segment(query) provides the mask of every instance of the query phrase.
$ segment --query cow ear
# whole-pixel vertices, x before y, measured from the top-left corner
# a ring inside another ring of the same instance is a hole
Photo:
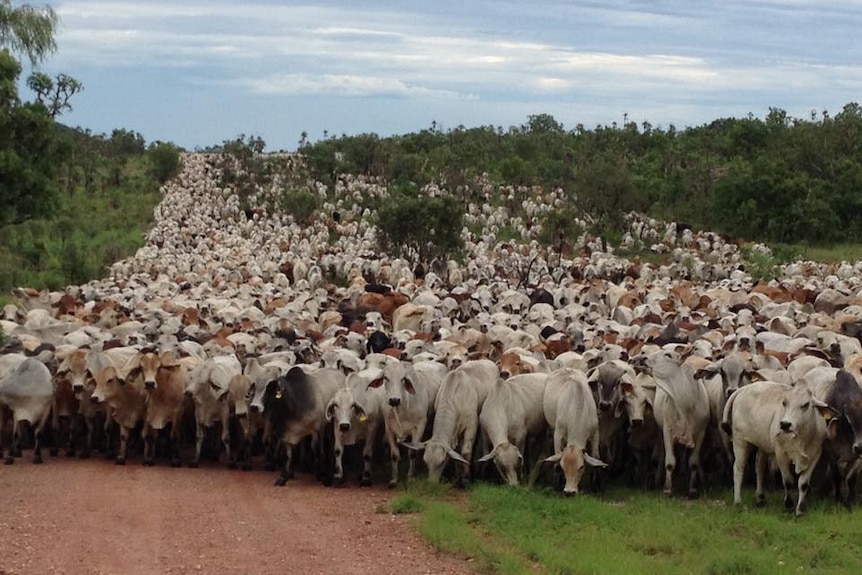
[[[609,466],[600,460],[593,457],[587,453],[583,451],[583,456],[586,463],[591,466],[596,467],[605,468]]]
[[[405,377],[403,381],[404,387],[407,392],[413,395],[417,394],[416,393],[416,390],[411,379]]]
[[[562,452],[556,454],[546,458],[542,461],[545,463],[556,463],[560,462],[563,456]]]
[[[717,371],[718,367],[714,364],[700,369],[695,372],[694,377],[696,379],[703,379],[712,377]]]
[[[160,354],[159,359],[161,366],[170,368],[175,367],[179,367],[180,364],[174,354],[170,351],[165,351]]]
[[[840,418],[841,414],[838,410],[826,404],[821,401],[814,399],[813,403],[815,407],[823,418],[827,423],[827,424],[831,424],[833,420],[836,420]]]
[[[763,354],[765,349],[765,346],[763,342],[759,340],[757,340],[755,344],[755,351],[759,354]]]
[[[360,422],[365,422],[368,418],[367,414],[365,410],[361,404],[355,401],[352,406],[353,410],[357,417]]]
[[[334,416],[334,411],[337,406],[334,400],[329,402],[326,409],[325,414],[325,418],[327,422],[331,422]]]
[[[379,388],[383,383],[384,382],[384,378],[382,374],[380,376],[374,379],[368,384],[367,388]]]

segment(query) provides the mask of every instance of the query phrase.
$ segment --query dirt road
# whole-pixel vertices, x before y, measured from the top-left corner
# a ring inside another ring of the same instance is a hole
[[[35,466],[26,459],[0,468],[0,575],[65,573],[70,574],[284,574],[382,575],[389,574],[471,574],[469,562],[436,553],[417,535],[410,516],[395,516],[385,511],[388,502],[395,494],[384,487],[327,489],[304,475],[282,488],[273,487],[274,473],[232,471],[214,465],[200,469],[144,468],[136,460],[123,468],[105,460],[83,460],[47,457],[45,465]]]

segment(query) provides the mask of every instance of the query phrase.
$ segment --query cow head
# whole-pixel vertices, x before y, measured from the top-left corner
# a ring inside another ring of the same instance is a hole
[[[814,433],[817,425],[820,425],[821,418],[827,422],[827,430],[830,436],[834,435],[834,429],[836,429],[838,412],[823,402],[815,398],[810,390],[802,384],[788,389],[782,399],[777,434],[778,438],[787,437],[795,438],[802,434]]]
[[[494,462],[499,472],[508,485],[519,485],[518,474],[523,464],[523,457],[518,448],[510,442],[502,442],[494,447],[492,451],[477,460],[483,462],[493,459]]]
[[[440,481],[442,473],[449,458],[469,466],[469,462],[460,454],[443,441],[437,440],[432,438],[423,443],[404,443],[405,446],[412,450],[424,450],[423,459],[428,469],[428,480],[435,483]]]
[[[579,485],[587,465],[597,467],[606,468],[607,464],[591,456],[578,446],[574,445],[569,445],[559,453],[549,457],[544,460],[546,462],[559,464],[563,472],[566,482],[562,493],[566,496],[576,495],[579,490]]]

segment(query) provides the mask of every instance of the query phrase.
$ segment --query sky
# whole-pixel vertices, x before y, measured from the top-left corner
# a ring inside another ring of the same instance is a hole
[[[56,53],[41,66],[46,73],[69,73],[85,85],[61,121],[103,134],[121,127],[141,133],[147,141],[172,141],[190,150],[215,145],[243,134],[263,137],[269,151],[295,149],[304,131],[311,142],[330,136],[370,133],[386,136],[436,128],[524,125],[532,114],[550,114],[567,129],[633,121],[680,129],[728,117],[765,117],[771,107],[784,109],[791,117],[808,118],[812,112],[837,114],[847,102],[862,101],[862,0],[655,0],[651,1],[473,0],[402,1],[344,0],[309,2],[190,0],[129,2],[122,0],[48,1],[60,17]]]

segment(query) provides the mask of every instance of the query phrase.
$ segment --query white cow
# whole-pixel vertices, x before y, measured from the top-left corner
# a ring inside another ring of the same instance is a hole
[[[749,451],[752,446],[758,449],[756,460],[756,501],[758,505],[764,503],[763,484],[768,455],[773,455],[781,473],[784,487],[784,504],[788,510],[794,508],[790,490],[793,485],[792,463],[798,476],[798,501],[794,509],[797,516],[803,515],[806,496],[809,490],[811,476],[821,456],[824,442],[829,430],[834,430],[835,425],[827,425],[827,421],[837,422],[835,410],[815,398],[806,384],[791,386],[777,382],[761,381],[739,389],[727,400],[721,425],[732,439],[735,459],[734,466],[734,503],[741,503],[742,484]]]
[[[396,361],[388,361],[383,370],[383,376],[371,382],[370,387],[379,387],[385,383],[385,390],[386,403],[383,408],[386,436],[390,449],[392,472],[389,487],[397,486],[400,455],[399,444],[409,437],[412,442],[422,441],[428,419],[432,414],[438,390],[447,370],[445,366],[435,361],[426,361],[415,363]],[[415,460],[411,455],[408,470],[408,479],[412,479],[415,472]]]
[[[599,444],[598,413],[591,388],[583,371],[569,368],[563,368],[553,372],[548,376],[543,397],[543,411],[546,422],[554,431],[554,455],[547,458],[546,462],[559,463],[565,477],[564,495],[569,496],[577,494],[586,465],[597,467],[608,467],[598,458]]]
[[[456,369],[446,374],[438,392],[435,404],[435,414],[431,438],[421,443],[416,442],[404,443],[408,448],[424,450],[423,460],[428,468],[429,481],[435,482],[439,481],[449,457],[461,463],[456,469],[456,481],[462,484],[470,478],[470,463],[478,431],[480,411],[489,392],[494,386],[499,378],[499,370],[496,364],[489,360],[476,360],[466,362]]]
[[[23,430],[21,424],[26,421],[34,430],[35,440],[33,463],[42,463],[41,448],[42,433],[50,415],[53,398],[53,389],[51,373],[43,363],[33,358],[26,358],[10,370],[4,369],[6,375],[0,379],[0,435],[5,429],[4,409],[8,409],[12,412],[13,422],[13,432],[10,453],[5,459],[6,465],[14,462],[13,458],[21,456],[20,443]],[[0,442],[0,454],[2,454],[2,442]]]
[[[523,465],[524,459],[523,455],[528,435],[537,435],[543,432],[546,426],[542,402],[548,373],[517,375],[505,380],[500,379],[489,393],[483,405],[479,419],[484,434],[492,450],[480,458],[480,462],[493,459],[498,470],[505,481],[510,485],[518,485],[518,472]]]
[[[650,370],[656,385],[656,393],[654,407],[655,419],[662,430],[665,458],[665,475],[664,492],[668,495],[672,495],[672,477],[676,466],[675,445],[679,444],[690,450],[688,461],[690,474],[689,496],[697,497],[700,477],[700,454],[709,420],[709,399],[701,380],[694,379],[680,364],[680,357],[677,352],[663,349],[646,357],[646,364]]]
[[[221,441],[224,446],[229,465],[234,467],[235,459],[231,457],[230,440],[230,404],[229,391],[232,378],[242,373],[242,367],[237,357],[231,354],[207,359],[189,372],[184,391],[185,395],[193,399],[195,407],[196,433],[196,441],[195,456],[189,466],[195,467],[199,465],[205,430],[212,427],[218,422],[221,426]]]

